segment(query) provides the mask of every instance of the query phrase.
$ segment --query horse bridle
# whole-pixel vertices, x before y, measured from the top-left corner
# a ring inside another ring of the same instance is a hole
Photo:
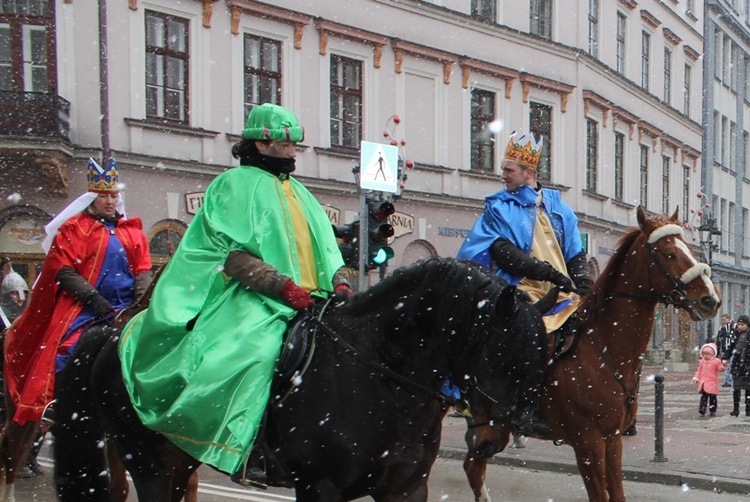
[[[683,287],[704,274],[710,275],[710,267],[703,263],[697,263],[685,272],[680,278],[676,278],[670,274],[663,261],[657,253],[655,245],[662,238],[675,235],[682,237],[683,233],[682,228],[675,224],[669,224],[656,229],[648,238],[646,244],[648,255],[661,273],[672,284],[673,288],[667,295],[657,295],[652,293],[642,294],[623,292],[614,292],[607,298],[616,297],[627,297],[652,301],[655,300],[666,305],[672,305],[679,308],[687,299],[687,295]],[[647,274],[648,292],[653,291],[651,274]]]

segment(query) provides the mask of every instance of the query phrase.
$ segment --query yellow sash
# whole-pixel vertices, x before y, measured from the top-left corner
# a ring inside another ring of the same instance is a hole
[[[288,179],[282,182],[282,185],[290,212],[298,256],[298,260],[300,272],[300,286],[308,291],[311,291],[318,288],[315,259],[314,260],[312,240],[307,221],[301,208],[291,189],[291,185]]]
[[[556,269],[568,277],[567,268],[563,254],[554,232],[551,222],[541,207],[542,197],[541,190],[537,200],[537,221],[534,231],[534,236],[530,256],[538,260],[550,263]],[[560,328],[565,321],[578,309],[582,298],[574,293],[559,292],[558,303],[568,299],[573,300],[562,310],[555,314],[543,316],[543,318],[548,334]],[[518,285],[519,288],[527,292],[536,302],[547,294],[555,285],[546,281],[538,281],[526,278],[522,278]]]

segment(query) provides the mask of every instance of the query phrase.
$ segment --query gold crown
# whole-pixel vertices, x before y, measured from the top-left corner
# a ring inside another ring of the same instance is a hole
[[[540,158],[543,145],[543,138],[535,139],[531,132],[527,135],[517,133],[514,131],[511,136],[507,145],[504,159],[516,161],[527,167],[536,168]]]
[[[118,166],[112,157],[110,159],[106,169],[102,169],[94,159],[90,157],[87,167],[87,171],[88,191],[99,193],[120,192],[119,181]]]

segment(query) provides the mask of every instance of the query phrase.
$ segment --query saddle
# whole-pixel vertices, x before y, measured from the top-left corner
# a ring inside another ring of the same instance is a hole
[[[549,362],[555,361],[571,350],[578,338],[578,334],[580,323],[578,312],[575,312],[568,318],[560,328],[548,334],[548,346]]]

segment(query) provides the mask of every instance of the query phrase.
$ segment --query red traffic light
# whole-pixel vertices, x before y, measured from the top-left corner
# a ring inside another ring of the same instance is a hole
[[[370,203],[369,207],[369,211],[372,218],[376,220],[381,220],[386,218],[395,212],[395,208],[393,204],[389,201],[384,201],[382,202],[374,202]]]

